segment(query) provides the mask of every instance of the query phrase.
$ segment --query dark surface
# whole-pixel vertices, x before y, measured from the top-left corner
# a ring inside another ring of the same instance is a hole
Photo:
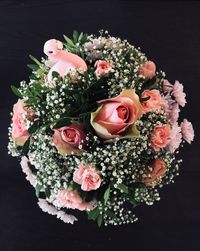
[[[200,193],[199,120],[200,114],[199,110],[200,72],[200,16],[200,2],[168,2],[160,3],[121,1],[83,1],[79,0],[63,1],[40,1],[0,1],[0,12],[0,100],[1,128],[0,132],[1,152],[0,179],[0,251],[4,251],[77,250],[131,250],[187,251],[200,251]],[[54,217],[44,213],[37,206],[34,191],[26,181],[17,160],[7,155],[7,128],[9,124],[9,113],[16,99],[12,94],[9,88],[10,84],[17,84],[21,80],[28,78],[29,70],[25,67],[29,62],[28,54],[32,54],[38,57],[42,56],[43,42],[52,37],[61,39],[63,33],[70,35],[74,29],[91,33],[96,33],[100,28],[108,29],[112,34],[126,38],[136,46],[140,46],[150,59],[156,62],[157,66],[165,71],[169,80],[173,81],[177,79],[184,83],[187,96],[188,104],[182,112],[182,118],[186,117],[193,122],[196,134],[196,139],[192,146],[188,145],[181,151],[184,161],[175,184],[164,188],[161,194],[161,201],[153,206],[138,208],[137,213],[140,219],[136,224],[119,227],[98,228],[95,223],[88,221],[81,213],[80,221],[73,226],[62,223]]]

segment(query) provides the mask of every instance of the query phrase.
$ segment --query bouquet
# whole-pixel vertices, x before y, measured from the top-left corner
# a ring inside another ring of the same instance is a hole
[[[13,108],[11,125],[9,129],[9,153],[20,158],[23,172],[26,174],[26,178],[35,189],[39,207],[43,210],[67,223],[72,223],[77,220],[77,211],[84,211],[89,219],[96,221],[99,226],[109,224],[118,225],[136,222],[137,218],[134,213],[134,208],[143,204],[151,205],[160,199],[159,192],[162,187],[173,182],[178,173],[181,160],[175,157],[185,142],[192,143],[194,136],[194,131],[191,123],[186,119],[178,123],[180,108],[186,105],[186,95],[183,90],[183,86],[177,79],[173,85],[166,79],[163,71],[157,70],[154,62],[147,59],[145,55],[126,40],[112,36],[106,31],[101,31],[98,36],[85,34],[74,31],[72,39],[64,35],[64,42],[54,39],[48,40],[44,45],[44,56],[40,61],[30,55],[33,63],[28,65],[32,72],[29,81],[22,81],[19,87],[11,86],[12,90],[19,98]]]

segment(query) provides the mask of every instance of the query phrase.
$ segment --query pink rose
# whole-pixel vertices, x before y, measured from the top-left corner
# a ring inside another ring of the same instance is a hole
[[[186,103],[186,98],[185,100],[186,95],[183,91],[183,86],[180,82],[176,80],[174,85],[173,88],[172,94],[175,98],[176,102],[181,106],[184,107]]]
[[[168,147],[169,151],[172,153],[178,148],[182,140],[181,127],[178,126],[178,123],[174,123],[171,130],[170,141]]]
[[[149,99],[143,102],[142,101],[143,111],[145,112],[154,111],[158,111],[158,113],[161,109],[163,105],[163,100],[162,96],[161,96],[159,91],[155,89],[151,90],[147,90],[143,91],[141,97],[144,98],[150,97]]]
[[[26,122],[25,121],[26,116],[28,111],[29,110],[24,107],[24,103],[20,98],[17,103],[13,106],[12,129],[12,138],[16,145],[23,146],[26,141],[29,137],[29,134]]]
[[[147,61],[147,62],[141,65],[139,70],[140,74],[144,76],[144,77],[149,79],[153,78],[156,74],[156,68],[155,63],[151,61]]]
[[[73,177],[73,181],[80,185],[81,185],[81,189],[84,191],[88,191],[95,190],[99,188],[102,181],[101,177],[100,176],[96,170],[95,166],[87,163],[83,163],[85,164],[81,164],[77,167],[79,168],[75,170]]]
[[[148,175],[150,176],[148,177],[143,180],[146,185],[155,185],[157,180],[158,180],[165,175],[166,171],[166,166],[165,162],[161,159],[156,159],[152,161],[149,166],[152,168],[152,172]]]
[[[108,73],[112,70],[112,64],[109,62],[101,60],[99,60],[95,62],[95,65],[96,69],[95,74],[99,77],[105,76],[109,74]]]
[[[53,142],[59,153],[64,154],[70,154],[74,153],[75,154],[79,154],[81,151],[80,147],[84,149],[86,146],[86,135],[84,131],[83,126],[79,124],[70,124],[72,125],[61,127],[63,128],[56,129],[54,130],[53,141]]]
[[[155,127],[152,133],[150,138],[151,144],[155,151],[158,151],[163,148],[167,146],[167,145],[170,141],[170,137],[171,131],[170,125],[166,124],[164,125],[160,125]]]
[[[123,90],[120,95],[114,98],[104,100],[97,102],[102,105],[96,110],[98,111],[91,113],[91,124],[96,132],[98,136],[104,139],[110,139],[118,137],[122,134],[124,134],[128,128],[134,124],[137,119],[141,116],[142,112],[142,107],[139,98],[134,89],[128,90]]]
[[[181,124],[181,129],[183,137],[190,145],[193,140],[194,138],[194,130],[192,125],[191,122],[190,122],[186,119],[185,118]]]
[[[57,195],[56,200],[56,202],[57,206],[62,207],[64,207],[72,209],[77,209],[82,211],[85,210],[91,210],[93,206],[92,203],[88,203],[86,202],[81,198],[76,190],[72,190],[67,189],[63,190],[60,190]]]

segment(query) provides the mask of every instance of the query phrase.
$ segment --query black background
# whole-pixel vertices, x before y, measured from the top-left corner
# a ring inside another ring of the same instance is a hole
[[[63,1],[50,0],[46,1],[36,1],[0,1],[0,8],[0,140],[1,144],[0,169],[0,251],[81,250],[127,250],[194,251],[200,250],[200,190],[199,125],[200,109],[199,105],[200,81],[200,2],[143,2],[121,1],[83,1],[79,0]],[[177,79],[184,83],[188,102],[181,115],[182,118],[186,117],[193,122],[196,135],[195,141],[191,146],[187,145],[181,151],[184,161],[180,171],[180,175],[174,184],[164,188],[161,193],[161,201],[150,207],[144,206],[137,209],[137,215],[141,218],[136,224],[117,227],[103,227],[99,229],[94,222],[89,221],[80,213],[80,221],[73,226],[65,224],[54,217],[44,213],[37,206],[33,188],[27,183],[17,160],[7,155],[7,128],[9,124],[9,114],[16,99],[9,88],[10,84],[18,84],[20,80],[27,79],[30,72],[25,65],[30,62],[27,54],[31,54],[39,58],[43,55],[42,51],[44,42],[51,38],[62,39],[62,34],[70,35],[74,29],[90,33],[95,33],[102,28],[107,29],[113,35],[128,39],[133,44],[140,47],[147,54],[148,58],[156,62],[157,66],[165,71],[170,82]]]

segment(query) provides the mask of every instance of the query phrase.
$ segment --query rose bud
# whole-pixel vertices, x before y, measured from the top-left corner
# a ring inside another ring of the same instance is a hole
[[[161,159],[156,159],[152,161],[149,166],[150,166],[152,170],[148,177],[143,180],[143,182],[147,185],[156,185],[157,181],[165,175],[166,171],[166,166],[165,162]]]
[[[54,130],[53,141],[53,142],[59,153],[64,155],[67,154],[80,154],[82,150],[80,149],[84,149],[86,146],[86,135],[84,131],[83,126],[79,124],[70,124],[72,125],[61,127],[63,128],[56,129]]]

